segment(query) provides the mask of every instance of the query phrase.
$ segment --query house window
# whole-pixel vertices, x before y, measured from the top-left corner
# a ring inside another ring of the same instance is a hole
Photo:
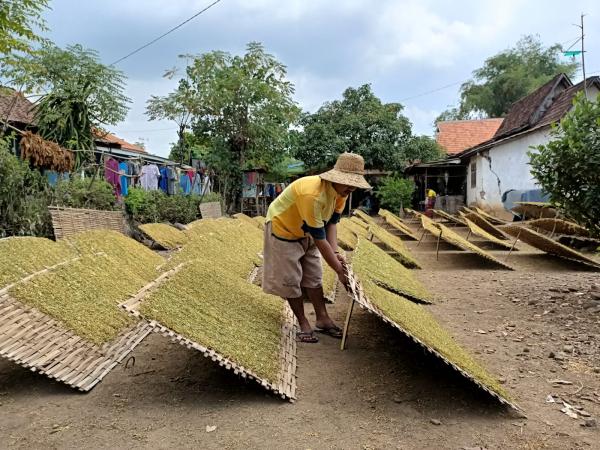
[[[471,163],[470,168],[470,184],[471,188],[476,188],[476,184],[477,172],[476,167],[476,163],[475,161]]]

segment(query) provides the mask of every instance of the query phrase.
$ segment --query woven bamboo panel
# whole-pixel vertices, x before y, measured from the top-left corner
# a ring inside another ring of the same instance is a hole
[[[471,251],[478,255],[503,267],[509,270],[514,270],[514,268],[485,251],[471,243],[455,232],[441,224],[433,222],[432,220],[421,214],[421,219],[423,228],[435,236],[460,249]]]
[[[0,297],[0,356],[8,359],[24,367],[66,384],[81,391],[89,391],[98,383],[138,345],[152,330],[148,323],[140,322],[125,330],[115,339],[100,347],[85,340],[73,333],[53,318],[12,298],[7,293]]]
[[[388,227],[400,232],[401,234],[409,237],[414,240],[419,240],[417,236],[413,232],[401,219],[392,213],[384,209],[380,209],[379,215],[384,218],[385,222],[388,226]]]
[[[584,255],[546,236],[526,227],[515,225],[507,225],[503,229],[511,235],[534,247],[552,255],[569,260],[585,264],[596,269],[600,269],[600,262]]]
[[[551,218],[555,218],[558,216],[558,212],[555,207],[548,203],[536,202],[515,202],[515,206],[511,210],[526,219]]]
[[[219,202],[208,202],[206,203],[200,203],[200,209],[201,217],[204,219],[214,219],[219,218],[223,216],[222,212],[221,203]]]
[[[573,222],[555,218],[543,218],[541,219],[537,219],[525,222],[524,224],[530,228],[536,230],[542,229],[543,230],[552,233],[585,237],[589,237],[590,235],[589,230]]]
[[[210,348],[204,346],[166,327],[155,320],[147,321],[139,311],[140,306],[148,292],[154,289],[169,277],[182,268],[185,264],[181,264],[170,271],[164,273],[154,281],[146,286],[132,298],[120,305],[131,314],[144,320],[154,332],[169,338],[173,341],[190,349],[194,349],[226,369],[231,371],[245,379],[253,380],[268,390],[293,403],[296,399],[296,372],[297,366],[296,345],[296,334],[298,326],[296,319],[287,302],[283,302],[283,309],[280,348],[280,371],[277,383],[272,383]],[[257,275],[258,271],[252,271],[248,277],[248,281],[253,282]]]
[[[129,235],[129,229],[122,211],[107,211],[86,209],[55,207],[49,207],[55,236],[58,239],[69,237],[78,233],[94,229],[107,229],[121,232],[126,235]]]
[[[502,225],[508,223],[507,221],[489,214],[485,211],[475,206],[474,208],[473,206],[473,211],[477,213],[484,218],[489,222],[492,224],[497,225]]]
[[[439,217],[456,224],[465,226],[466,225],[465,221],[458,217],[449,214],[444,211],[435,209],[432,209],[433,213]]]
[[[371,223],[369,230],[373,235],[373,237],[387,249],[394,253],[396,259],[408,268],[415,268],[420,269],[421,267],[410,251],[399,237],[392,234],[383,228]]]
[[[500,240],[507,240],[508,238],[502,231],[491,223],[484,217],[477,213],[473,212],[474,213],[464,214],[463,218],[467,219],[472,222],[485,231],[489,234],[495,237]]]
[[[480,227],[475,223],[465,217],[464,220],[470,231],[470,232],[487,240],[497,245],[509,250],[512,248],[514,250],[519,250],[515,247],[513,248],[512,244],[505,240],[501,240],[496,237]]]
[[[441,360],[447,365],[472,382],[477,386],[502,404],[507,406],[522,414],[521,408],[514,403],[495,392],[472,375],[447,358],[435,349],[430,346],[388,317],[367,298],[360,282],[354,274],[350,265],[348,268],[348,294],[352,299],[358,303],[360,307],[376,315],[386,323],[399,330],[402,334],[410,339],[430,354]]]

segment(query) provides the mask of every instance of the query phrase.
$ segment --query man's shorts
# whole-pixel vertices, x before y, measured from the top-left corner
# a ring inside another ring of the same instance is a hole
[[[299,298],[303,296],[302,288],[317,288],[322,287],[322,269],[321,256],[311,236],[295,241],[286,241],[273,236],[270,222],[265,224],[263,258],[264,258],[262,287],[264,292],[286,298]]]

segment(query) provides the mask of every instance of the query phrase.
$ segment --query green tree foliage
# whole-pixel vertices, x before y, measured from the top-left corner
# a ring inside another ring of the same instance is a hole
[[[52,236],[49,212],[47,208],[51,193],[46,181],[37,170],[31,170],[26,162],[21,161],[8,150],[8,139],[0,139],[0,237],[19,235]]]
[[[52,203],[56,205],[76,208],[80,208],[104,210],[113,210],[121,208],[117,203],[116,198],[113,192],[113,186],[104,180],[74,177],[73,179],[61,181],[55,186],[53,194]]]
[[[402,208],[410,205],[413,193],[415,189],[415,185],[413,181],[396,176],[391,176],[383,179],[377,188],[375,194],[378,198],[382,207],[387,209],[397,214]]]
[[[171,149],[169,155],[169,159],[171,160],[189,164],[191,159],[205,159],[211,148],[211,141],[208,136],[204,135],[199,136],[191,132],[186,131],[183,135],[183,139],[171,144]]]
[[[552,202],[557,204],[567,215],[586,227],[596,236],[600,235],[600,102],[588,100],[580,93],[576,99],[573,110],[561,120],[560,124],[551,131],[552,139],[549,143],[535,147],[535,151],[529,152],[532,175],[536,178],[542,189],[550,195]]]
[[[313,114],[304,114],[301,120],[303,131],[298,134],[295,145],[294,156],[303,161],[308,167],[320,170],[332,166],[340,153],[347,151],[360,154],[364,159],[367,167],[373,168],[402,169],[408,159],[412,159],[407,155],[408,145],[411,139],[411,123],[402,113],[403,107],[400,103],[384,103],[373,93],[370,85],[366,84],[357,88],[349,88],[344,91],[342,99],[326,103]]]
[[[93,129],[100,129],[106,125],[114,125],[123,120],[127,114],[129,100],[124,94],[125,75],[113,67],[102,64],[97,52],[78,45],[70,46],[64,49],[48,44],[34,54],[20,57],[16,65],[10,72],[17,84],[22,86],[25,91],[43,93],[37,105],[36,120],[40,135],[69,149],[90,150],[94,148]],[[78,151],[78,163],[84,154]]]
[[[433,161],[444,157],[446,153],[439,145],[436,140],[426,135],[420,136],[412,136],[408,142],[405,154],[406,159],[408,163]]]
[[[285,156],[289,127],[297,120],[299,110],[292,98],[294,90],[292,83],[286,80],[286,67],[265,51],[261,43],[248,43],[246,54],[239,56],[220,51],[215,51],[195,56],[184,56],[192,62],[186,67],[186,79],[181,81],[177,90],[161,100],[151,99],[148,105],[148,113],[151,118],[170,118],[188,112],[192,115],[194,135],[210,140],[210,150],[207,155],[207,161],[219,176],[228,210],[234,210],[241,189],[242,169],[252,167],[270,168]]]
[[[14,54],[32,54],[34,50],[34,45],[45,41],[38,33],[47,30],[45,21],[42,16],[43,12],[48,8],[48,0],[2,0],[0,3],[0,67],[7,67],[13,63]]]
[[[473,78],[463,84],[460,89],[460,105],[443,112],[435,121],[456,120],[472,118],[503,117],[508,111],[512,103],[531,93],[559,73],[566,73],[569,77],[574,74],[578,64],[573,62],[565,63],[560,60],[562,49],[561,45],[557,44],[545,48],[538,38],[530,35],[520,39],[514,48],[507,49],[487,59],[482,67],[473,72]]]

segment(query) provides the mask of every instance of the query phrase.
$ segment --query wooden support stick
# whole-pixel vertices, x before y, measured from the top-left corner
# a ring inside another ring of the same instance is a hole
[[[341,351],[346,349],[346,345],[348,333],[349,326],[351,318],[353,311],[355,300],[352,298],[348,309],[345,321],[340,347]]]
[[[470,228],[466,238],[464,239],[467,240],[467,242],[470,236],[472,231],[471,230]]]
[[[442,235],[442,230],[440,230],[440,234],[439,232],[436,248],[436,261],[440,260],[439,259],[439,248],[440,242]]]
[[[517,242],[518,241],[522,230],[519,230],[519,233],[518,233],[516,238],[511,247],[508,254],[505,259],[505,261],[507,261],[515,246]]]
[[[424,229],[422,234],[417,244],[417,246],[419,246],[423,239],[425,234],[427,231],[428,230]]]

